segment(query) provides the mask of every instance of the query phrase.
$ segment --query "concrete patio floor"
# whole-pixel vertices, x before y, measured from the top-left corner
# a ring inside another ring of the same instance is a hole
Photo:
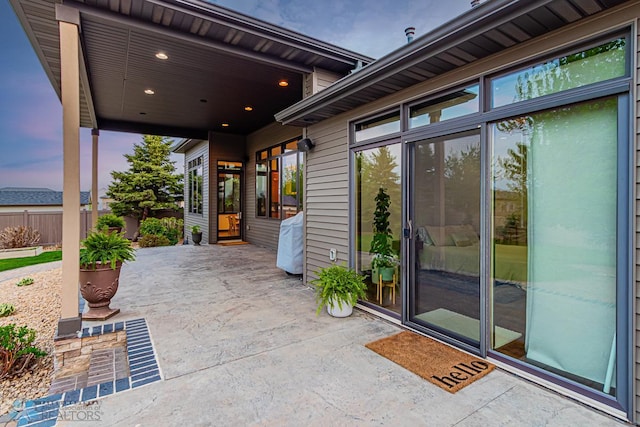
[[[316,317],[313,291],[297,278],[288,276],[275,267],[275,253],[252,245],[195,247],[190,245],[137,250],[137,260],[123,267],[119,290],[111,304],[122,312],[105,323],[142,318],[146,319],[163,380],[134,389],[114,394],[98,400],[100,422],[58,421],[57,426],[167,426],[172,425],[215,426],[312,426],[386,425],[429,426],[621,426],[622,422],[498,369],[453,395],[437,387],[364,347],[366,343],[399,332],[399,327],[357,309],[349,319],[333,319],[324,312]]]

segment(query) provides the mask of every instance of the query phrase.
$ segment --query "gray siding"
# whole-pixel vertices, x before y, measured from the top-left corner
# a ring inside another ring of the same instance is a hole
[[[634,315],[631,320],[634,326],[635,332],[635,390],[636,394],[635,399],[635,423],[640,422],[640,322],[640,280],[640,251],[637,244],[640,240],[640,148],[640,99],[636,98],[635,114],[636,116],[635,125],[636,139],[635,143],[636,153],[636,169],[635,173],[636,185],[636,201],[635,206],[636,220],[634,225],[634,247],[636,248],[635,265],[635,294]],[[640,90],[640,63],[636,59],[636,95]],[[636,47],[639,54],[635,57],[640,59],[640,35],[636,34]]]
[[[218,216],[217,197],[217,167],[218,161],[227,161],[244,162],[246,158],[245,151],[246,142],[244,136],[225,134],[210,132],[209,137],[209,151],[210,155],[208,164],[211,171],[210,178],[210,185],[209,198],[210,202],[209,209],[210,214],[208,226],[211,232],[208,237],[208,243],[217,243]],[[242,178],[242,187],[247,188],[246,177],[246,164],[245,167],[245,174]],[[246,211],[246,207],[244,203],[241,207],[243,211],[243,220]],[[243,189],[240,194],[244,194]]]
[[[245,240],[256,245],[272,249],[277,250],[280,226],[280,220],[276,219],[260,217],[256,217],[256,194],[255,161],[256,152],[263,149],[271,146],[300,136],[302,132],[301,128],[285,126],[275,123],[251,134],[247,138],[247,148],[246,152],[248,157],[245,170],[245,193],[244,226]]]
[[[319,267],[329,265],[329,250],[333,248],[337,249],[338,262],[348,262],[349,240],[349,174],[347,121],[338,119],[330,119],[310,128],[307,134],[317,146],[307,154],[306,163],[305,213],[306,237],[305,247],[306,259],[305,273],[308,279]]]
[[[209,214],[209,189],[210,177],[208,164],[209,154],[207,141],[201,141],[184,155],[184,169],[185,173],[184,186],[185,204],[184,217],[185,235],[192,244],[191,233],[191,227],[195,225],[199,225],[203,234],[202,241],[204,243],[208,242],[209,231],[207,218]],[[203,155],[203,214],[197,214],[189,212],[188,172],[188,162]]]
[[[314,68],[313,72],[305,75],[303,82],[303,97],[308,97],[328,87],[335,82],[343,77],[342,75],[322,69]]]

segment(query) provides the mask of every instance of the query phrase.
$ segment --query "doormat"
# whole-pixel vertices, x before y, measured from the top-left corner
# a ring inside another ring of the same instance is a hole
[[[218,244],[223,246],[227,246],[240,245],[249,244],[248,242],[242,241],[219,241]]]
[[[404,332],[366,344],[367,348],[383,356],[445,390],[451,393],[455,393],[493,370],[495,366],[481,359],[460,351],[434,340],[409,331]]]

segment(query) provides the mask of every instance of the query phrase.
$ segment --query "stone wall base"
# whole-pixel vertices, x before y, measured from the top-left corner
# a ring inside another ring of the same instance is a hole
[[[116,332],[78,338],[59,339],[54,342],[54,368],[53,379],[61,378],[78,374],[88,371],[89,367],[91,353],[95,350],[112,348],[117,347],[126,347],[126,331],[122,330]]]

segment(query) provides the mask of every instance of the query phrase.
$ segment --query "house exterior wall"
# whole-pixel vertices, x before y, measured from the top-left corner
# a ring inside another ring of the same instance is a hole
[[[631,25],[636,34],[631,36],[637,40],[635,47],[637,55],[632,55],[636,88],[635,123],[631,123],[635,137],[634,143],[636,152],[640,149],[640,102],[637,94],[640,89],[640,69],[637,64],[640,44],[634,24],[640,15],[640,4],[636,2],[627,7],[615,9],[507,50],[503,52],[452,71],[448,73],[335,117],[307,127],[307,135],[317,145],[306,157],[305,224],[306,228],[305,257],[305,280],[313,279],[316,268],[329,264],[328,252],[331,247],[338,249],[338,261],[348,261],[350,244],[349,221],[349,190],[350,182],[349,159],[349,123],[354,120],[370,116],[374,114],[448,88],[561,49],[571,47],[580,43]],[[640,161],[637,155],[635,161],[636,169],[634,178],[636,183],[635,224],[631,224],[635,249],[634,278],[635,298],[631,323],[635,334],[634,353],[635,367],[634,371],[635,421],[640,420],[640,329],[640,282],[636,280],[640,273],[640,249],[635,241],[639,239],[640,212]]]
[[[281,219],[257,217],[256,212],[256,152],[263,149],[302,135],[302,130],[296,127],[284,126],[278,123],[273,123],[247,136],[246,151],[247,161],[245,167],[244,206],[244,239],[252,244],[276,250],[278,244]]]
[[[217,173],[218,161],[227,161],[244,162],[246,158],[245,149],[245,136],[209,132],[209,154],[208,169],[211,171],[209,177],[209,199],[210,203],[209,208],[210,215],[208,225],[210,232],[207,242],[212,243],[217,243],[218,218],[217,203]],[[243,189],[246,188],[246,170],[245,175],[242,180]],[[246,209],[243,203],[243,216]]]
[[[342,75],[318,68],[314,68],[313,72],[306,75],[303,82],[303,96],[305,98],[326,88],[344,76]]]
[[[191,227],[196,225],[200,226],[200,229],[203,234],[201,241],[205,243],[209,241],[210,230],[208,226],[209,208],[209,189],[210,181],[208,141],[201,141],[184,155],[184,169],[185,173],[184,186],[185,204],[184,215],[185,237],[191,241]],[[190,205],[188,183],[188,163],[192,160],[196,159],[203,155],[203,214],[190,213],[189,209]]]

